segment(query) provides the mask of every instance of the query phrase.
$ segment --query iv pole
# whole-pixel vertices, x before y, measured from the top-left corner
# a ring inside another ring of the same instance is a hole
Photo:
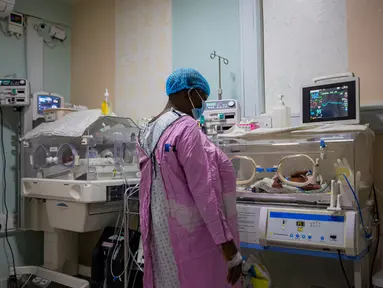
[[[222,87],[221,70],[221,60],[226,65],[230,64],[228,59],[221,56],[215,53],[217,52],[215,50],[214,52],[210,54],[210,58],[212,59],[216,59],[214,58],[218,57],[218,63],[219,81],[218,96],[218,100],[222,100],[222,93],[223,95]]]

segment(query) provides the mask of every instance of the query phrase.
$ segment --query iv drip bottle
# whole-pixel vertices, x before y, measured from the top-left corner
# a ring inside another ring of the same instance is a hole
[[[103,102],[102,101],[101,110],[103,115],[111,115],[112,111],[111,110],[111,104],[109,98],[109,94],[108,89],[106,89],[104,94],[105,98]]]
[[[290,127],[291,125],[291,111],[290,107],[286,106],[283,100],[284,95],[280,95],[278,100],[278,104],[273,110],[271,115],[272,117],[272,127],[275,128],[283,128]]]

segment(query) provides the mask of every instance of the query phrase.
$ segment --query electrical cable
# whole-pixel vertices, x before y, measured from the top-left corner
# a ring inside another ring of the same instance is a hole
[[[129,264],[130,257],[132,257],[133,262],[137,265],[137,266],[142,272],[142,269],[136,260],[135,257],[130,249],[129,250],[129,258],[127,259],[123,270],[119,275],[115,275],[113,272],[113,257],[111,257],[110,264],[110,272],[114,279],[118,279],[122,276],[124,275]],[[127,202],[133,195],[139,191],[139,187],[138,189],[139,184],[136,184],[136,185],[132,187],[128,187],[125,191],[124,195],[126,195],[127,194],[129,190],[133,190],[127,197]],[[120,238],[122,233],[123,227],[125,220],[123,216],[119,231],[118,232],[118,237],[116,237],[116,241]],[[111,247],[114,247],[112,252],[112,256],[116,251],[117,249],[117,245],[115,245],[115,244]],[[116,222],[115,233],[116,231],[118,226],[118,222]],[[120,214],[119,216],[118,218],[120,218]],[[130,231],[126,232],[129,233],[129,232]]]
[[[339,261],[342,271],[344,277],[347,283],[347,285],[349,288],[353,288],[352,287],[346,273],[345,269],[343,265],[343,262],[341,256],[340,250],[338,250],[338,255]]]
[[[13,270],[14,275],[16,276],[16,269],[14,253],[8,237],[8,222],[9,212],[7,204],[7,200],[6,193],[7,195],[6,170],[6,157],[4,143],[4,117],[2,108],[0,106],[0,133],[1,149],[3,160],[3,202],[5,210],[5,237],[6,241],[11,253]]]
[[[12,35],[12,33],[7,32],[3,25],[4,21],[2,20],[0,20],[0,26],[3,33],[6,37],[11,37]]]
[[[142,272],[143,272],[143,270],[141,266],[136,259],[136,257],[133,253],[129,245],[128,249],[129,249],[128,255],[129,254],[127,261],[128,264],[131,256],[132,258],[131,267],[133,263],[134,263],[138,269],[137,270],[135,277],[136,278],[138,270]],[[135,193],[139,191],[138,184],[135,187],[137,191],[134,191],[129,194],[126,199],[126,203],[129,204],[129,200]],[[126,278],[128,284],[130,280],[131,270],[131,269],[130,270],[127,279]],[[129,207],[127,204],[126,209],[126,215],[129,215]],[[129,218],[127,218],[126,221],[129,222]],[[136,251],[137,256],[138,255],[138,251]],[[135,279],[134,282],[132,283],[135,283]]]
[[[374,184],[372,186],[374,199],[375,211],[376,215],[375,216],[377,221],[376,225],[377,223],[377,239],[374,253],[372,263],[371,261],[370,278],[370,285],[372,288],[372,282],[373,272],[377,255],[378,254],[380,239],[380,215],[377,199],[376,190]]]
[[[357,205],[360,218],[361,224],[365,234],[365,238],[368,239],[372,236],[367,232],[364,222],[361,207],[357,196],[355,192],[346,175],[344,174],[342,174],[346,181],[353,195]]]

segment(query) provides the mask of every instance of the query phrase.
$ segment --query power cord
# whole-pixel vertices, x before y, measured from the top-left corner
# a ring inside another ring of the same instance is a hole
[[[5,22],[6,21],[0,20],[0,27],[3,33],[6,37],[11,37],[12,35],[12,33],[7,32],[3,25]]]
[[[350,282],[347,276],[345,269],[343,265],[343,263],[341,255],[340,250],[338,250],[338,256],[339,260],[343,275],[347,283],[347,287],[350,288],[354,287],[352,286],[351,286]]]
[[[354,198],[357,205],[358,210],[361,224],[364,231],[365,237],[366,239],[370,239],[371,237],[371,236],[367,231],[366,227],[364,223],[361,206],[360,205],[359,200],[353,188],[346,175],[344,174],[342,174],[350,189],[352,193]]]
[[[372,280],[375,263],[379,248],[380,238],[380,214],[378,205],[376,191],[374,183],[372,186],[374,199],[375,213],[374,224],[378,225],[377,226],[376,235],[377,233],[377,239],[375,248],[374,253],[373,259],[371,263],[370,276],[370,285],[372,288]]]
[[[8,281],[8,288],[10,288],[17,287],[16,268],[15,263],[15,259],[13,250],[9,240],[8,233],[8,226],[9,210],[8,210],[6,194],[7,194],[6,169],[7,165],[6,164],[6,157],[4,143],[4,117],[2,108],[0,106],[0,132],[1,150],[3,161],[3,200],[5,211],[5,237],[6,241],[11,253],[13,270],[13,275],[10,275]]]

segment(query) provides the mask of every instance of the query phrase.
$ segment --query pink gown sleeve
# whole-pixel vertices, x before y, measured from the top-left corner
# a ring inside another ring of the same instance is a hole
[[[222,211],[223,203],[216,197],[223,191],[218,191],[222,188],[217,160],[215,156],[215,147],[200,130],[197,125],[188,125],[182,134],[177,144],[177,157],[184,171],[187,180],[188,186],[196,205],[214,241],[218,245],[225,243],[234,239],[230,230],[224,212]]]

